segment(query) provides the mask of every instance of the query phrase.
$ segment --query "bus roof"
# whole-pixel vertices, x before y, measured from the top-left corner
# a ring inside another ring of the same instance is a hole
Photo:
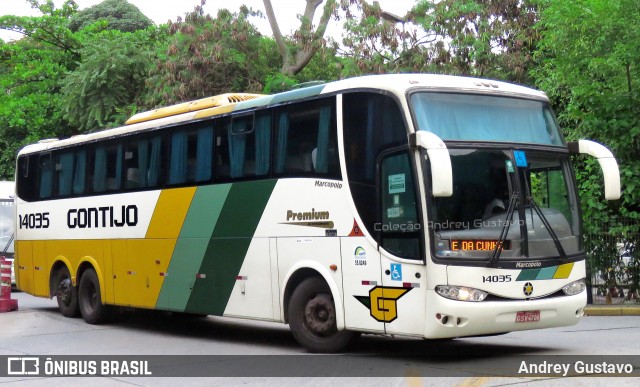
[[[319,95],[355,89],[373,89],[386,90],[402,98],[409,89],[421,89],[446,92],[461,92],[499,95],[548,101],[547,97],[543,92],[510,83],[476,78],[429,74],[387,74],[356,77],[308,87],[271,95],[232,93],[216,96],[170,106],[136,114],[128,120],[125,126],[77,136],[62,140],[48,139],[25,147],[18,154],[24,154],[107,138],[129,133],[140,132],[163,126],[224,114],[236,111],[276,105]]]

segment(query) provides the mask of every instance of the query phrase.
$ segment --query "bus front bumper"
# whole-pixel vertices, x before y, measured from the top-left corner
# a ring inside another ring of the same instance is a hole
[[[427,311],[424,337],[428,339],[449,338],[483,335],[499,334],[514,331],[549,328],[576,325],[583,315],[587,299],[586,291],[574,296],[567,296],[534,300],[513,300],[482,302],[471,302],[450,300],[439,295],[433,290],[427,290],[427,305],[431,305]],[[518,315],[520,320],[530,320],[525,322],[517,322]]]

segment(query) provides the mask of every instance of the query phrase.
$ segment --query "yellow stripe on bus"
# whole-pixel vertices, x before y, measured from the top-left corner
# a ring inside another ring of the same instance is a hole
[[[555,279],[564,279],[568,278],[573,268],[574,264],[575,263],[568,263],[559,266],[553,277]]]
[[[175,239],[178,237],[190,205],[196,190],[194,187],[164,190],[161,193],[155,208],[153,216],[146,234],[146,239]]]

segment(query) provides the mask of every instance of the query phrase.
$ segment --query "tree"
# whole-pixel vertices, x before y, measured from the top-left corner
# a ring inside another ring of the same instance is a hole
[[[547,92],[558,112],[558,117],[568,140],[587,138],[601,142],[610,148],[616,157],[620,168],[623,198],[609,203],[603,200],[602,176],[597,161],[587,157],[576,158],[577,179],[581,199],[585,234],[585,247],[590,256],[590,270],[605,282],[608,301],[618,285],[630,282],[627,296],[637,293],[640,268],[640,260],[636,254],[639,241],[640,223],[640,113],[638,85],[640,81],[640,31],[628,27],[640,23],[640,4],[635,0],[623,0],[612,2],[597,0],[577,0],[570,2],[549,1],[541,17],[542,38],[536,54],[541,64],[531,72],[538,86]],[[621,245],[628,254],[628,264],[624,264],[621,255]]]
[[[153,22],[139,10],[136,6],[131,4],[126,0],[105,0],[98,4],[80,11],[73,16],[69,24],[69,28],[72,32],[76,32],[93,24],[99,21],[107,21],[107,29],[125,32],[133,32],[139,30],[143,30],[153,25]]]
[[[393,72],[432,72],[494,78],[529,84],[528,71],[534,65],[533,54],[539,33],[533,27],[538,19],[538,0],[443,0],[439,2],[420,0],[405,16],[393,21],[377,2],[371,4],[362,0],[354,3],[358,12],[347,12],[346,33],[343,39],[344,54],[352,60],[348,70],[351,74]],[[362,17],[353,16],[360,13]]]
[[[42,16],[28,17],[4,16],[0,18],[0,27],[25,34],[25,38],[0,45],[0,123],[0,176],[5,179],[13,177],[16,153],[21,147],[44,138],[69,135],[75,133],[64,121],[58,103],[61,82],[67,72],[74,67],[78,57],[79,40],[66,27],[69,17],[76,11],[76,5],[71,1],[65,2],[60,10],[55,8],[52,1],[40,2],[32,0],[31,4],[42,12]]]
[[[640,22],[640,4],[634,0],[622,0],[615,2],[595,0],[578,0],[571,2],[548,2],[541,18],[542,37],[537,54],[543,64],[532,72],[538,86],[547,92],[558,109],[560,121],[568,139],[589,138],[601,142],[611,148],[619,162],[623,188],[622,201],[606,202],[602,199],[602,184],[597,163],[593,160],[579,160],[578,179],[587,229],[592,230],[598,228],[600,223],[614,220],[619,216],[640,219],[640,127],[640,92],[637,86],[640,82],[640,31],[627,27]]]
[[[331,17],[337,9],[335,0],[326,0],[320,20],[319,24],[314,31],[312,24],[316,10],[325,0],[306,0],[306,6],[304,12],[300,17],[300,28],[295,32],[293,37],[289,39],[282,35],[270,0],[263,0],[266,12],[282,61],[281,73],[289,77],[297,74],[306,66],[317,51],[325,45],[324,36],[329,21]]]
[[[56,9],[52,0],[41,1],[37,0],[27,0],[33,8],[38,9],[42,14],[42,16],[34,17],[25,17],[9,15],[0,16],[0,29],[17,32],[44,46],[49,46],[53,49],[58,49],[70,54],[72,54],[72,59],[77,59],[77,50],[80,46],[80,44],[75,36],[68,28],[69,19],[77,10],[77,6],[73,0],[66,0],[63,4],[61,8]]]
[[[152,39],[157,39],[158,33],[154,28],[133,33],[107,30],[87,38],[80,52],[81,60],[77,68],[68,74],[63,81],[60,96],[60,107],[70,125],[81,131],[90,131],[123,124],[126,119],[135,109],[134,104],[138,99],[144,88],[153,53],[147,44]]]
[[[164,46],[159,48],[158,60],[147,83],[148,89],[145,105],[151,107],[196,99],[231,91],[262,92],[267,74],[272,74],[276,68],[273,41],[260,35],[256,28],[246,19],[254,13],[243,6],[238,14],[224,9],[219,10],[216,19],[205,13],[201,4],[195,7],[194,11],[185,15],[184,22],[180,19],[168,26],[169,42]]]

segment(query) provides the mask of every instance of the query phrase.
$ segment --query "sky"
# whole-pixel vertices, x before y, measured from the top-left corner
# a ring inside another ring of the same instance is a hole
[[[143,13],[157,24],[162,24],[170,20],[175,21],[178,16],[182,16],[187,12],[193,10],[194,6],[200,4],[200,0],[127,0],[138,7]],[[273,7],[281,30],[283,34],[290,34],[299,25],[296,15],[303,13],[306,0],[272,0]],[[242,4],[264,13],[263,0],[207,0],[204,11],[214,16],[219,8],[226,8],[236,12]],[[39,16],[39,11],[32,9],[26,0],[0,0],[0,15]],[[384,10],[400,16],[404,15],[417,0],[379,0],[380,6]],[[265,35],[271,35],[271,29],[266,18],[261,20],[255,19],[250,21]],[[335,37],[340,37],[340,27],[339,22],[331,20],[327,33]],[[103,0],[75,0],[81,10],[99,3]],[[7,41],[19,38],[20,34],[12,34],[4,30],[0,30],[0,38]],[[65,0],[54,0],[55,5],[60,6]],[[316,12],[316,18],[320,16],[321,12],[320,6]]]

